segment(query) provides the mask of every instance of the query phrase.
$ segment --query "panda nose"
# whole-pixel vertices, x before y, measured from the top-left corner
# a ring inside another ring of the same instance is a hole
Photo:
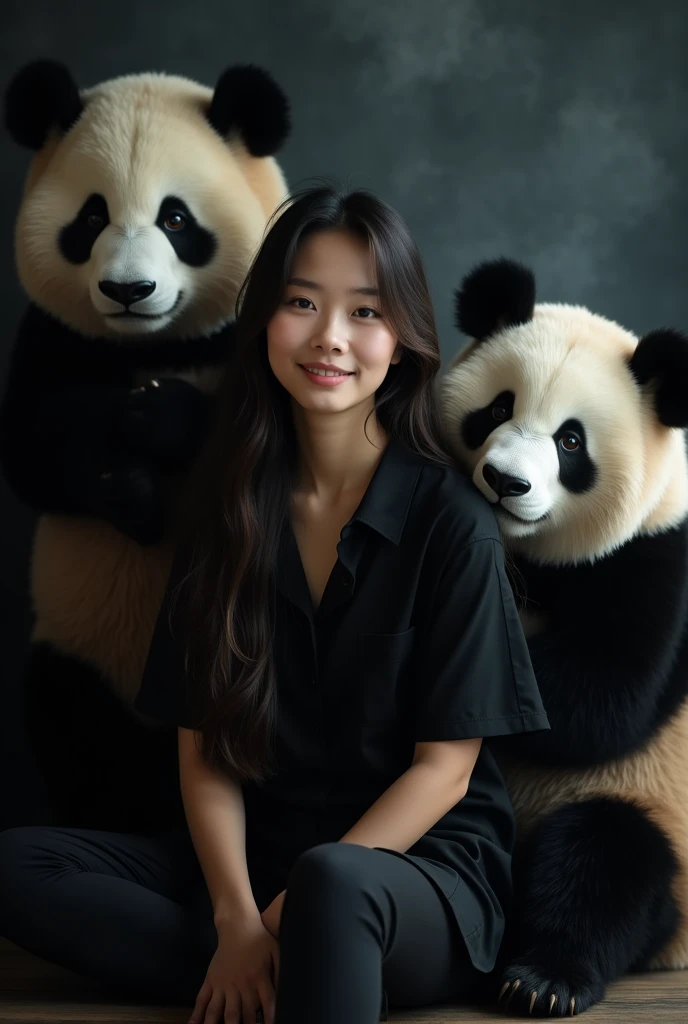
[[[524,495],[531,489],[531,485],[529,481],[506,474],[499,471],[493,466],[487,463],[483,467],[483,476],[485,480],[491,488],[500,498]]]
[[[126,283],[116,282],[109,280],[103,280],[99,282],[99,290],[107,297],[127,307],[150,296],[156,288],[156,282],[144,280]]]

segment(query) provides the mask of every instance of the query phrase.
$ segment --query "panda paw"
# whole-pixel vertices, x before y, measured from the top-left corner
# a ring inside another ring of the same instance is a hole
[[[147,385],[131,389],[118,419],[118,431],[123,440],[138,454],[155,459],[161,467],[174,471],[188,468],[193,461],[206,435],[209,423],[209,405],[207,397],[194,386],[183,380],[171,378],[152,379]]]
[[[573,965],[567,969],[565,976],[562,971],[544,967],[536,964],[516,961],[504,971],[499,996],[499,1007],[511,1015],[524,1016],[553,1017],[573,1016],[583,1012],[603,998],[605,989],[603,982],[586,971]]]
[[[107,520],[117,529],[140,545],[147,546],[161,542],[164,531],[164,514],[159,485],[149,470],[140,464],[132,466],[106,469],[99,475],[98,486],[99,493],[95,513]]]

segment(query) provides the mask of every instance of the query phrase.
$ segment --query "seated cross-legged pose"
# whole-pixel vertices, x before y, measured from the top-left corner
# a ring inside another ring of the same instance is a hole
[[[441,358],[427,285],[418,250],[400,216],[370,194],[317,188],[293,197],[276,218],[252,266],[240,298],[235,352],[211,434],[189,493],[190,520],[170,577],[137,703],[141,712],[178,727],[179,777],[188,830],[148,837],[65,829],[19,828],[0,835],[0,932],[41,957],[150,997],[193,1004],[193,1023],[375,1024],[388,1003],[405,1006],[451,1001],[469,992],[495,964],[510,896],[514,814],[485,738],[548,728],[505,570],[499,532],[491,507],[455,467],[442,437],[434,391]]]

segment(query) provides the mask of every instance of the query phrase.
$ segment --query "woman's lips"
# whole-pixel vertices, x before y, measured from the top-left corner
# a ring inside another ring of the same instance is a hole
[[[345,372],[331,375],[327,375],[308,369],[304,365],[299,364],[306,377],[313,383],[319,386],[330,387],[337,386],[355,374]]]

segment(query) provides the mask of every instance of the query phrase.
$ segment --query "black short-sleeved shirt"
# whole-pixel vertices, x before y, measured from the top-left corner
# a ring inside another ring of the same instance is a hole
[[[498,526],[490,505],[458,470],[429,463],[391,440],[356,512],[342,530],[337,560],[315,613],[291,523],[285,524],[276,573],[277,592],[275,634],[278,699],[276,739],[277,773],[262,785],[246,784],[247,858],[270,864],[276,896],[296,856],[317,843],[338,840],[411,764],[415,742],[497,736],[549,728],[505,570]],[[510,898],[514,818],[503,780],[487,745],[483,743],[466,796],[403,856],[415,863],[444,895],[462,931],[474,965],[483,972],[492,969],[503,933],[504,909]],[[136,707],[149,716],[193,729],[179,632],[169,620],[169,596],[161,609]],[[176,565],[167,589],[169,595],[185,566]]]

